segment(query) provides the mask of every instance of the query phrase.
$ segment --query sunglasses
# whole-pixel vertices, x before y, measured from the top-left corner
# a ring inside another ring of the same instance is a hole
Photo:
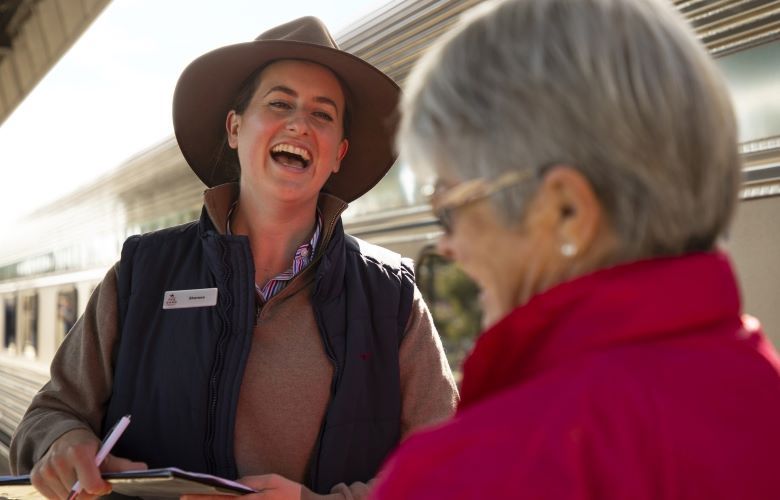
[[[481,178],[469,180],[447,188],[438,182],[429,198],[434,215],[446,234],[452,234],[453,220],[453,213],[459,209],[488,197],[503,189],[522,183],[533,176],[534,172],[530,170],[514,170],[503,174],[493,181],[489,181]]]

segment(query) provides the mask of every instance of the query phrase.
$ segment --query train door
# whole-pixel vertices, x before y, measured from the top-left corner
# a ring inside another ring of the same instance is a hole
[[[38,296],[36,292],[24,292],[19,295],[20,307],[17,309],[18,313],[16,320],[16,330],[18,342],[17,352],[30,359],[35,359],[37,355],[38,341]]]
[[[57,298],[57,313],[55,329],[55,345],[58,346],[76,322],[78,311],[78,294],[75,286],[71,286],[59,290]]]
[[[733,259],[741,286],[743,299],[743,308],[745,312],[758,318],[761,322],[765,333],[775,346],[780,348],[780,301],[780,258],[777,253],[780,246],[780,226],[777,221],[780,210],[780,148],[768,159],[764,160],[760,166],[749,166],[746,170],[747,179],[731,230],[725,245]]]
[[[17,353],[16,316],[17,301],[15,296],[7,296],[2,299],[2,324],[2,345],[4,352],[11,354]]]

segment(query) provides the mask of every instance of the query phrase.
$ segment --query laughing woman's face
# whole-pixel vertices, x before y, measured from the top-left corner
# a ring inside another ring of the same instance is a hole
[[[329,69],[315,63],[293,60],[283,60],[271,64],[262,71],[259,84],[246,110],[240,115],[231,110],[227,118],[228,141],[231,148],[237,149],[241,170],[241,196],[254,195],[285,202],[316,203],[319,192],[331,174],[338,171],[348,148],[348,142],[343,136],[345,98],[339,81]]]

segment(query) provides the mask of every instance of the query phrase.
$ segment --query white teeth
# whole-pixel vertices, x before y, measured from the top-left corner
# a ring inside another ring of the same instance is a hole
[[[310,157],[309,152],[302,148],[298,147],[288,144],[279,144],[273,147],[271,151],[275,153],[284,152],[294,154],[299,156],[306,161],[310,161]]]

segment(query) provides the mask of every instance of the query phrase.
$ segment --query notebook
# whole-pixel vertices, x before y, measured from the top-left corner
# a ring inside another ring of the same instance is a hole
[[[113,492],[129,496],[152,497],[165,497],[176,498],[185,494],[201,494],[235,496],[258,492],[237,482],[206,474],[189,472],[176,468],[161,468],[157,469],[103,473],[102,477],[112,484]],[[29,475],[21,476],[0,476],[0,500],[22,500],[43,498],[31,484]]]

